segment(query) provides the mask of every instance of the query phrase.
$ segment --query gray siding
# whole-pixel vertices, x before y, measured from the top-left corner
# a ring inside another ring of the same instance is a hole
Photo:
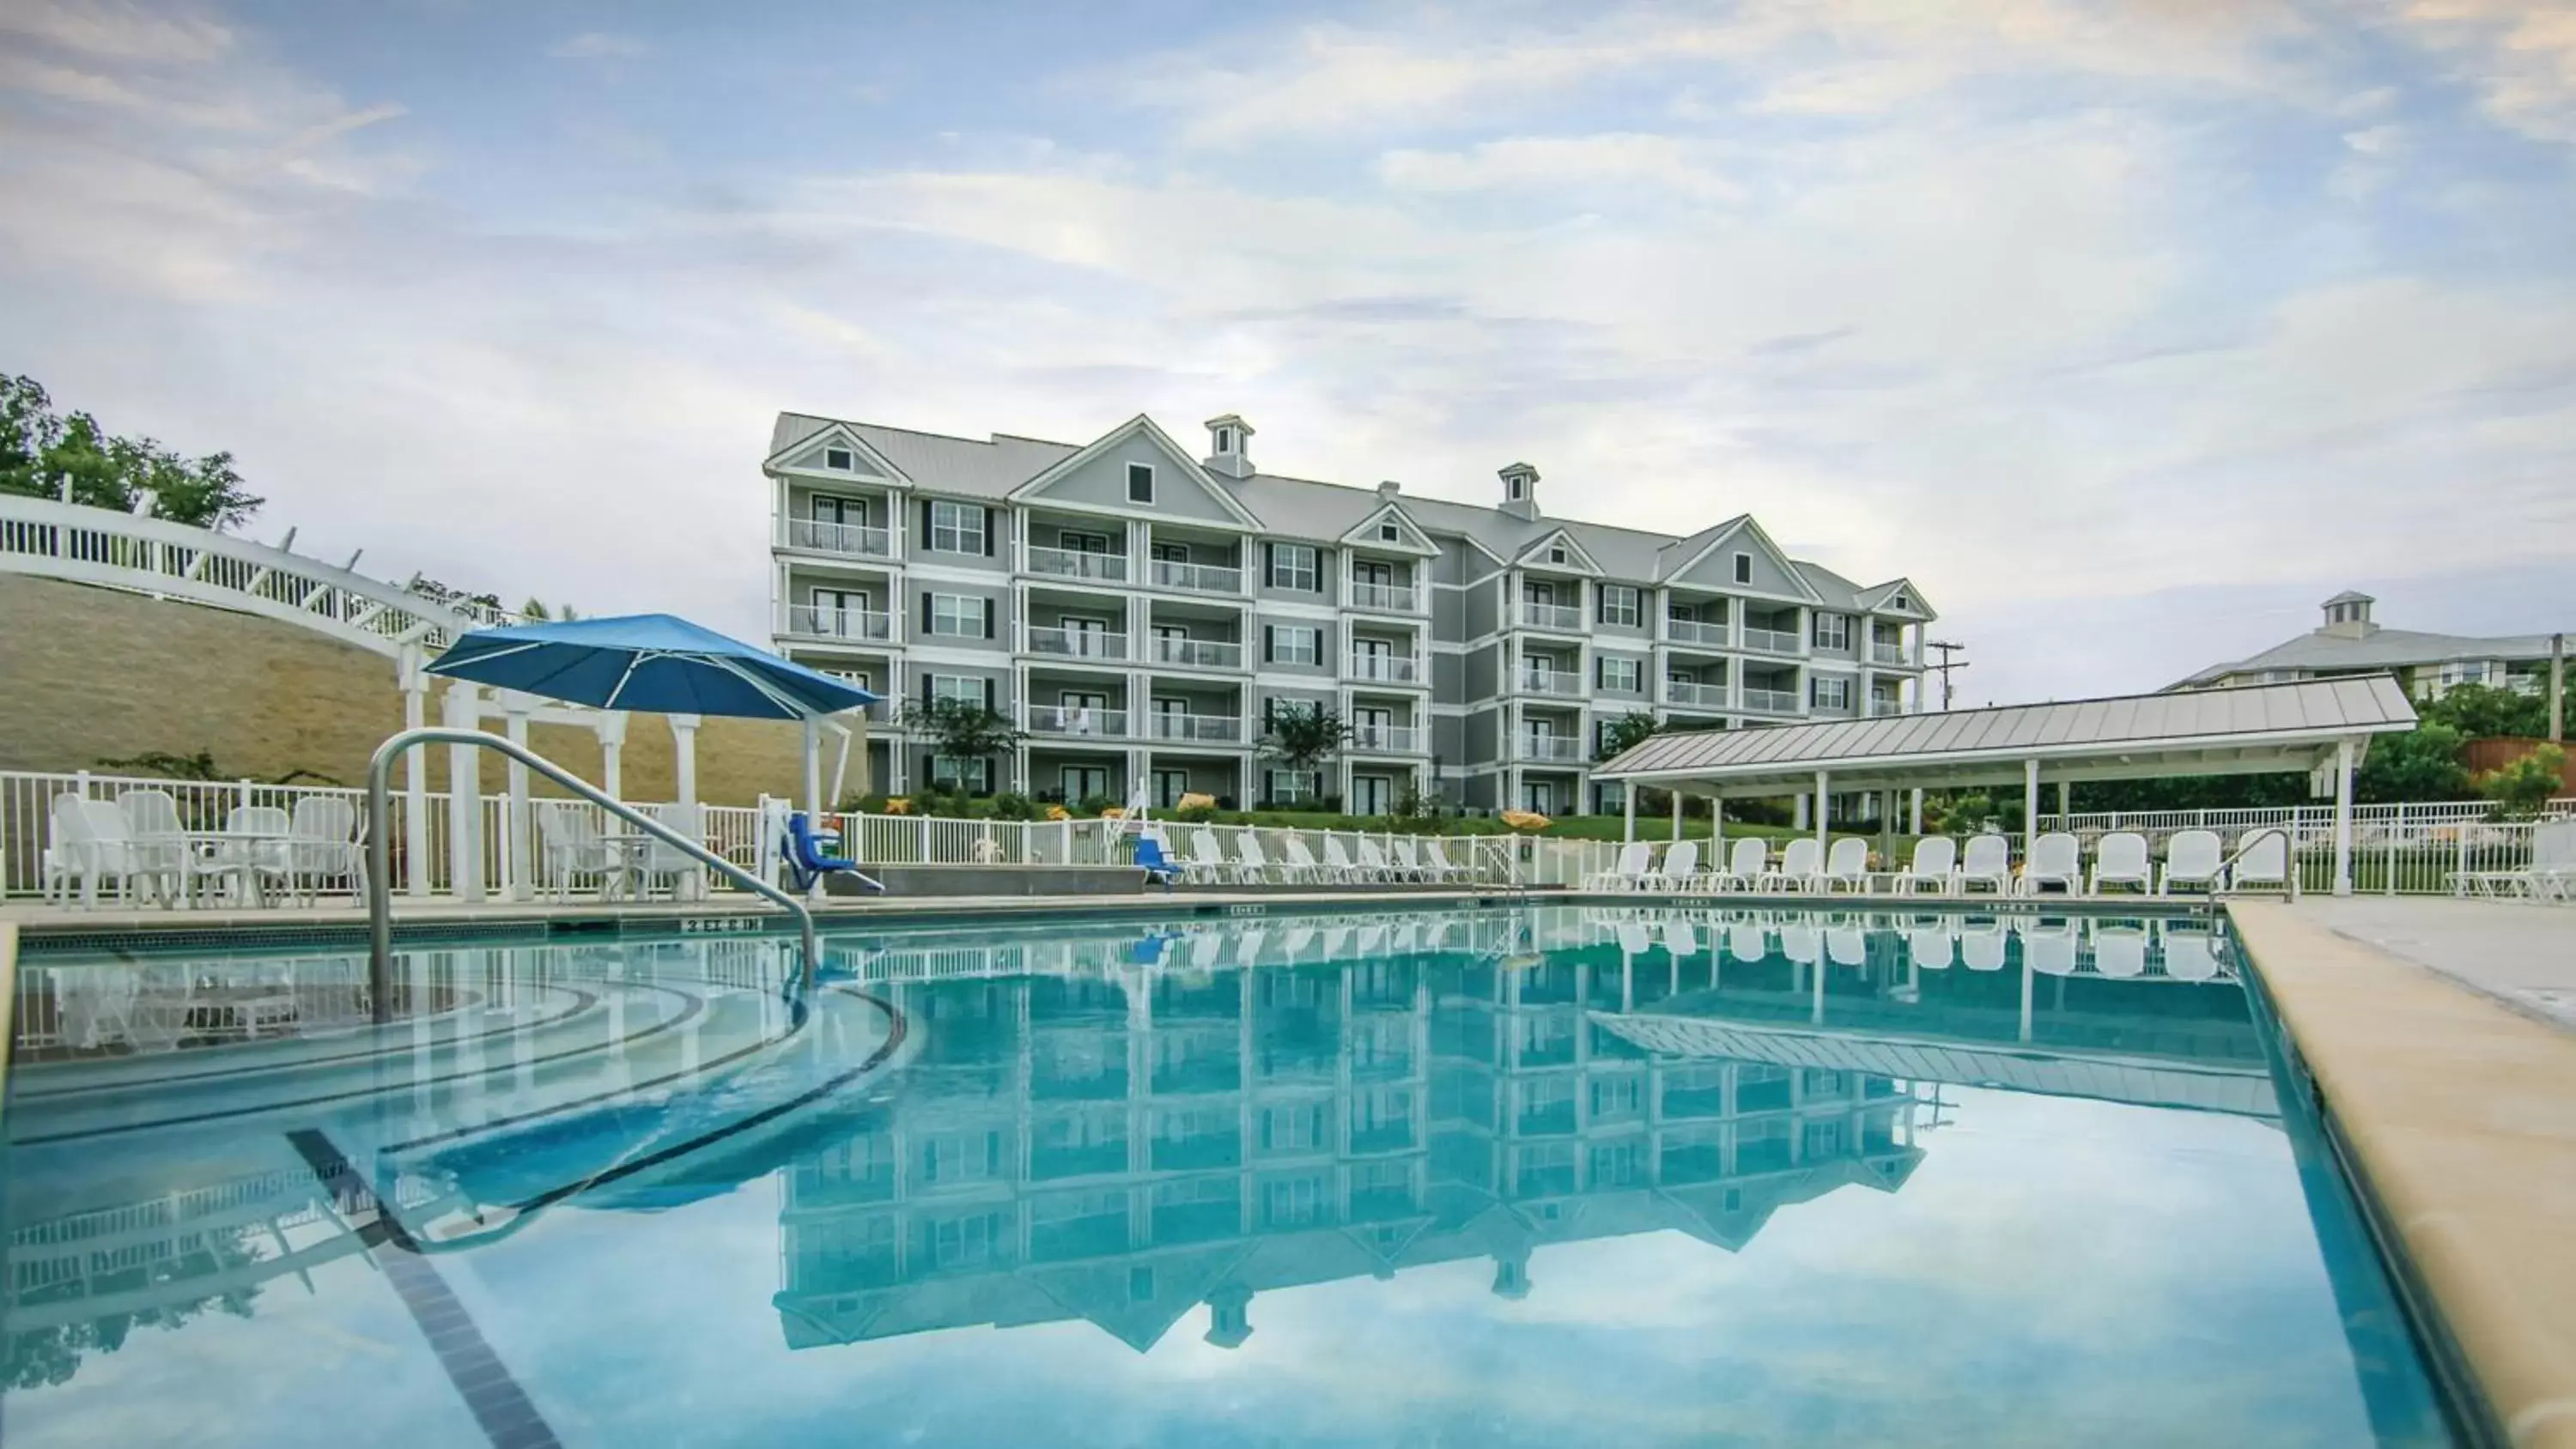
[[[1464,702],[1489,700],[1499,693],[1502,645],[1490,643],[1464,654]]]
[[[1805,592],[1801,582],[1790,575],[1779,562],[1748,536],[1740,534],[1721,543],[1696,565],[1677,576],[1674,581],[1717,590],[1743,589],[1754,592],[1795,597]],[[1750,579],[1739,584],[1734,575],[1734,557],[1738,552],[1750,554]]]
[[[1029,500],[1135,510],[1164,517],[1233,524],[1234,516],[1193,475],[1196,468],[1183,466],[1149,438],[1138,434],[1057,479]],[[1150,505],[1132,502],[1128,493],[1128,466],[1131,462],[1153,468],[1155,499]]]
[[[1485,637],[1497,632],[1500,614],[1499,603],[1502,589],[1508,585],[1508,575],[1469,588],[1462,595],[1465,602],[1465,638],[1471,640]]]
[[[1429,738],[1431,750],[1448,766],[1455,767],[1465,756],[1465,720],[1463,716],[1437,716],[1431,721]]]
[[[1431,632],[1433,639],[1445,642],[1462,642],[1468,637],[1465,631],[1465,601],[1462,592],[1453,589],[1434,587],[1430,594]]]
[[[1500,709],[1483,709],[1467,715],[1464,721],[1464,762],[1472,764],[1492,763],[1500,759],[1499,745],[1501,725]]]
[[[1429,662],[1432,697],[1437,703],[1464,704],[1468,698],[1465,688],[1465,656],[1446,652],[1432,654]]]

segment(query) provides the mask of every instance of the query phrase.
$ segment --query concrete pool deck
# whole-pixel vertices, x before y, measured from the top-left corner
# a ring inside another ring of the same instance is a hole
[[[2344,899],[2231,905],[2234,926],[2388,1231],[2431,1297],[2498,1422],[2515,1446],[2576,1449],[2576,1031],[2516,1000],[2539,983],[2576,979],[2576,912],[2495,902]]]

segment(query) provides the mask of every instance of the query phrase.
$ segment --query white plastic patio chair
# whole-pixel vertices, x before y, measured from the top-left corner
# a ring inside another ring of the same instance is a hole
[[[615,863],[588,810],[569,801],[546,800],[537,802],[537,828],[545,883],[559,900],[565,899],[580,877],[605,877]]]
[[[2092,924],[2092,945],[2096,973],[2104,977],[2122,979],[2141,977],[2146,973],[2149,933],[2144,923],[2132,922],[2097,921]]]
[[[1438,878],[1465,881],[1475,878],[1475,867],[1455,864],[1448,857],[1442,842],[1436,838],[1426,838],[1420,843],[1426,867],[1438,873]]]
[[[1189,840],[1189,854],[1182,864],[1183,882],[1209,884],[1224,882],[1235,874],[1235,865],[1225,857],[1219,842],[1211,829],[1201,827],[1191,830]]]
[[[2157,895],[2168,895],[2176,885],[2193,885],[2213,894],[2219,887],[2224,851],[2223,841],[2215,831],[2194,829],[2177,832],[2167,840],[2166,861],[2157,884]]]
[[[2078,922],[2068,918],[2045,919],[2031,918],[2020,923],[2019,930],[2022,937],[2024,960],[2033,971],[2054,976],[2071,976],[2076,972],[2079,958]]]
[[[49,822],[49,842],[40,864],[48,899],[68,902],[71,885],[78,882],[82,907],[95,906],[100,884],[112,881],[118,901],[128,899],[133,855],[121,812],[112,802],[89,800],[75,792],[63,792],[53,797]]]
[[[1889,875],[1890,890],[1902,894],[1919,894],[1924,885],[1930,885],[1935,894],[1947,894],[1954,890],[1958,848],[1953,840],[1940,836],[1926,836],[1917,841],[1906,867]]]
[[[2037,896],[2044,885],[2055,884],[2071,896],[2082,889],[2081,848],[2078,838],[2070,832],[2049,832],[2038,837],[2033,844],[2019,883],[2020,894]]]
[[[1365,833],[1354,836],[1360,870],[1372,880],[1384,882],[1402,879],[1404,874],[1399,872],[1374,838]]]
[[[2097,843],[2087,894],[2100,895],[2105,885],[2133,885],[2140,894],[2151,894],[2154,888],[2154,869],[2146,836],[2135,832],[2121,831],[2102,835]]]
[[[1827,893],[1846,888],[1856,893],[1866,893],[1869,883],[1868,859],[1869,847],[1865,840],[1857,837],[1846,837],[1832,843],[1828,856],[1822,886]]]
[[[2200,982],[2215,979],[2220,974],[2215,935],[2205,930],[2181,928],[2178,923],[2168,923],[2162,934],[2164,975],[2177,981]]]
[[[2006,965],[2008,932],[2004,922],[1997,918],[1985,918],[1962,923],[1958,937],[1961,964],[1971,971],[1999,971]]]
[[[236,904],[266,902],[269,882],[286,886],[290,862],[285,846],[292,825],[288,810],[273,806],[236,806],[228,810],[224,830],[205,869],[207,874],[231,880]]]
[[[1272,867],[1259,841],[1257,831],[1247,828],[1236,836],[1236,867],[1239,879],[1247,883],[1267,883],[1273,879]]]
[[[2240,854],[2224,885],[2230,890],[2243,890],[2252,885],[2286,890],[2289,883],[2290,855],[2286,833],[2276,827],[2259,827],[2240,834],[2235,844]]]
[[[1283,837],[1284,872],[1288,881],[1307,884],[1321,883],[1327,879],[1325,867],[1317,861],[1302,834],[1292,832]]]
[[[1965,848],[1964,858],[1955,875],[1953,888],[1955,894],[1968,895],[1972,886],[1984,882],[1998,895],[2011,893],[2010,844],[2007,838],[1998,834],[1982,834],[1969,839]]]
[[[1763,872],[1757,883],[1758,889],[1784,891],[1802,890],[1813,891],[1821,889],[1823,850],[1812,837],[1800,837],[1789,842],[1777,865]]]
[[[1908,953],[1913,964],[1924,969],[1946,970],[1954,964],[1956,944],[1949,921],[1939,918],[1917,919],[1907,934]]]
[[[1765,874],[1769,863],[1768,842],[1763,837],[1751,836],[1738,839],[1731,848],[1725,869],[1711,873],[1707,878],[1712,889],[1753,890]]]
[[[701,868],[696,858],[656,837],[645,844],[641,857],[639,894],[650,897],[658,882],[666,882],[673,898],[678,899],[686,883]],[[686,839],[703,844],[705,834],[702,809],[696,804],[673,803],[647,807],[655,819]]]
[[[1338,884],[1362,883],[1367,877],[1346,851],[1339,837],[1327,832],[1322,838],[1323,853],[1323,867],[1330,882]]]
[[[358,841],[358,811],[354,801],[344,797],[315,795],[300,797],[293,806],[288,837],[284,847],[290,892],[300,894],[308,903],[317,900],[324,882],[347,881],[352,897],[365,896],[365,853]]]
[[[1673,892],[1687,890],[1698,876],[1698,841],[1681,838],[1668,844],[1660,864],[1643,878],[1642,884],[1651,884]]]
[[[1635,890],[1648,872],[1652,845],[1644,840],[1624,843],[1611,870],[1596,872],[1585,879],[1583,888],[1588,891]]]
[[[121,791],[116,802],[129,842],[129,855],[132,871],[148,892],[166,905],[186,901],[195,857],[172,793],[158,788],[141,788]]]

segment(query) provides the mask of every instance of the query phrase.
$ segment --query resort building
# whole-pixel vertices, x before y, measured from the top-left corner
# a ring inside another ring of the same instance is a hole
[[[981,441],[787,412],[778,418],[764,467],[773,491],[774,646],[801,662],[850,676],[886,696],[889,726],[905,699],[975,700],[1011,718],[1029,737],[1008,760],[949,760],[890,727],[871,746],[871,778],[890,793],[950,782],[1052,798],[1126,797],[1141,785],[1164,807],[1191,791],[1243,806],[1332,795],[1353,813],[1384,813],[1413,788],[1467,808],[1576,813],[1617,807],[1617,786],[1590,782],[1604,729],[1633,712],[1695,729],[1914,711],[1931,608],[1906,578],[1865,586],[1784,554],[1746,514],[1679,536],[1560,519],[1543,512],[1536,468],[1507,465],[1492,507],[1271,475],[1251,461],[1252,426],[1231,413],[1211,420],[1198,457],[1141,414],[1084,445],[998,435]],[[1318,777],[1280,769],[1256,748],[1274,710],[1322,704],[1351,725],[1350,742]]]
[[[2325,601],[2321,626],[2248,658],[2207,668],[2171,686],[2169,690],[2193,690],[2371,674],[2393,674],[2416,701],[2434,699],[2458,684],[2477,684],[2537,693],[2545,687],[2553,645],[2550,635],[2471,637],[2382,628],[2371,619],[2375,598],[2348,590]]]

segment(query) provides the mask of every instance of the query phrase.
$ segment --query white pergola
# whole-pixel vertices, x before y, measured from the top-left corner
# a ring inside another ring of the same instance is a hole
[[[1910,789],[1917,832],[1923,790],[2023,785],[2025,855],[2036,831],[2042,781],[2058,783],[2063,814],[2067,787],[2077,781],[2302,772],[2335,801],[2335,892],[2351,892],[2352,781],[2372,735],[2412,730],[2416,712],[2393,677],[2371,676],[1724,731],[1678,732],[1652,736],[1595,771],[1595,778],[1625,785],[1627,838],[1634,839],[1636,786],[1673,791],[1676,831],[1682,793],[1711,797],[1714,835],[1722,836],[1726,798],[1812,797],[1811,818],[1820,843],[1828,833],[1830,789],[1888,792],[1880,817],[1892,829],[1895,792]]]

